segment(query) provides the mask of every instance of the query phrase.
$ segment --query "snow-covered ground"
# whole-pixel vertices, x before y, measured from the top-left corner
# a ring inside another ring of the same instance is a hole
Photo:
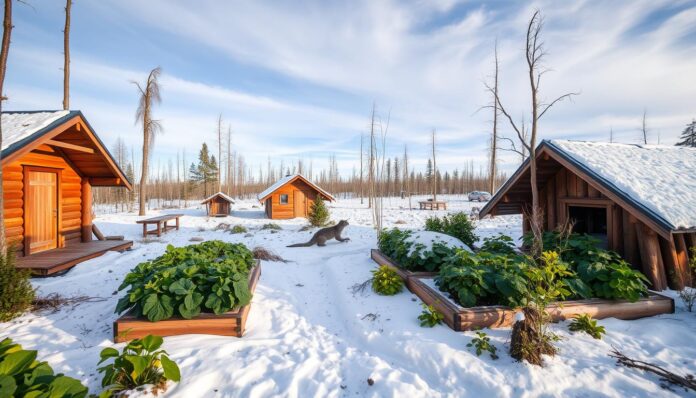
[[[136,241],[131,252],[111,253],[81,264],[64,276],[32,280],[41,295],[56,292],[66,296],[87,295],[106,299],[50,313],[25,315],[11,322],[0,324],[0,337],[11,337],[29,349],[38,349],[41,360],[48,360],[55,370],[82,380],[94,393],[100,392],[100,375],[95,371],[99,352],[112,344],[112,323],[116,318],[117,288],[126,273],[138,263],[163,253],[167,244],[187,245],[193,237],[244,243],[251,248],[261,245],[292,261],[285,263],[264,262],[244,338],[192,335],[165,338],[165,348],[181,367],[182,381],[168,389],[166,396],[191,397],[253,396],[328,397],[356,396],[389,397],[454,396],[495,397],[540,396],[657,396],[688,395],[684,390],[663,388],[658,378],[618,366],[608,355],[612,345],[632,357],[649,360],[680,373],[696,373],[696,313],[687,313],[677,299],[677,314],[632,321],[609,319],[599,321],[608,331],[602,342],[585,335],[570,335],[564,322],[552,327],[561,336],[560,353],[541,368],[516,362],[507,355],[510,329],[486,330],[501,355],[495,362],[485,355],[478,357],[467,346],[475,333],[457,333],[445,326],[420,328],[417,318],[421,311],[419,299],[407,291],[392,297],[382,297],[369,292],[353,294],[351,287],[368,279],[375,266],[368,253],[377,244],[369,210],[356,199],[331,204],[332,219],[351,222],[344,235],[353,239],[348,243],[329,242],[326,247],[286,248],[287,244],[306,241],[314,231],[299,232],[305,220],[274,221],[284,228],[276,233],[259,227],[269,222],[256,202],[238,202],[232,217],[207,219],[202,208],[185,209],[181,230],[143,241],[137,215],[115,214],[101,216],[95,221],[106,235],[123,234]],[[426,217],[439,212],[408,210],[407,200],[391,199],[385,200],[385,226],[421,228]],[[520,217],[501,217],[477,222],[477,233],[483,237],[502,232],[519,238]],[[246,225],[250,234],[231,234],[213,229],[221,223]],[[466,210],[476,206],[460,198],[449,197],[450,211]]]

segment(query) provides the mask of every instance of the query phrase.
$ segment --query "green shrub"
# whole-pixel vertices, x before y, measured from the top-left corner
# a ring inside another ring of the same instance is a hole
[[[402,291],[404,282],[394,269],[386,265],[382,265],[371,271],[373,275],[372,282],[372,287],[373,291],[381,295],[394,295],[399,293]]]
[[[88,390],[79,380],[59,374],[54,374],[53,370],[45,361],[37,361],[37,351],[31,350],[23,350],[21,345],[13,343],[12,339],[6,338],[0,342],[0,397],[52,397],[81,398],[87,396]]]
[[[231,309],[248,304],[252,296],[248,286],[249,272],[254,263],[253,254],[246,246],[218,241],[207,241],[202,243],[183,247],[168,246],[166,252],[160,257],[140,264],[127,274],[119,290],[129,288],[127,294],[119,300],[116,310],[119,313],[132,309],[137,316],[144,316],[151,321],[158,321],[171,318],[175,314],[187,319],[197,316],[201,312],[225,313]]]
[[[491,344],[489,338],[486,333],[478,331],[476,334],[477,336],[473,338],[471,342],[466,345],[468,347],[474,347],[477,356],[481,356],[482,352],[489,352],[491,359],[495,360],[499,358],[497,354],[497,347]]]
[[[441,218],[436,216],[426,219],[425,224],[425,230],[435,232],[443,233],[457,238],[471,248],[478,239],[474,232],[475,227],[464,212],[458,212],[450,215],[446,215]]]
[[[421,327],[429,327],[431,328],[439,324],[441,324],[444,319],[444,315],[438,311],[431,305],[426,305],[425,303],[421,303],[423,310],[421,314],[418,317]]]
[[[323,198],[319,195],[313,203],[310,208],[308,219],[311,225],[317,227],[321,227],[326,226],[329,221],[330,216],[329,211],[324,202]]]
[[[260,228],[263,230],[282,230],[282,227],[279,225],[275,223],[266,223]]]
[[[20,315],[30,307],[35,296],[35,292],[29,280],[31,273],[27,270],[20,270],[15,267],[15,248],[9,247],[5,256],[0,256],[0,322],[6,322]]]
[[[449,257],[455,254],[458,249],[450,247],[442,243],[434,243],[431,249],[427,250],[425,246],[421,244],[415,244],[407,240],[412,235],[412,231],[404,231],[394,228],[394,229],[381,231],[378,237],[378,247],[380,251],[389,257],[406,270],[413,271],[422,271],[435,272],[439,270]]]
[[[234,225],[233,227],[229,229],[229,231],[231,234],[235,234],[246,233],[248,232],[247,228],[242,225]]]
[[[113,359],[111,363],[98,368],[99,373],[103,373],[102,386],[106,390],[100,397],[109,397],[113,394],[131,390],[144,385],[153,385],[154,392],[163,391],[166,387],[166,382],[170,380],[176,382],[180,381],[180,371],[178,365],[168,357],[166,351],[160,349],[164,339],[158,336],[148,335],[141,339],[134,339],[127,344],[121,353],[114,348],[109,347],[101,351],[99,365],[108,360]]]
[[[516,250],[513,239],[511,237],[501,234],[497,236],[484,238],[484,242],[479,251],[483,251],[495,254],[510,255],[516,255]]]
[[[584,332],[590,335],[595,339],[601,339],[603,334],[606,334],[605,327],[598,325],[596,320],[591,318],[590,314],[581,314],[583,315],[578,315],[573,319],[569,325],[569,330],[575,332]]]

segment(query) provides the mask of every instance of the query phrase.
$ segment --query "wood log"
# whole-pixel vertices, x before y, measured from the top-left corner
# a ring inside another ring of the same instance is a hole
[[[20,218],[23,216],[24,212],[22,208],[21,207],[19,208],[15,208],[5,209],[4,211],[4,215],[5,219],[20,217]]]
[[[83,179],[81,192],[82,194],[81,198],[82,208],[81,222],[82,240],[84,242],[88,242],[92,240],[92,191],[88,179]]]
[[[690,256],[686,244],[685,234],[673,234],[674,242],[675,249],[677,258],[677,266],[684,280],[684,286],[695,287],[694,283],[693,274],[696,270],[690,270],[690,262],[689,264]]]
[[[622,219],[623,217],[623,225],[624,253],[623,258],[636,269],[642,270],[642,266],[637,242],[636,229],[636,225],[637,220],[629,212],[623,212]]]
[[[682,290],[685,285],[685,277],[679,267],[675,245],[671,239],[669,240],[660,237],[659,239],[661,254],[664,262],[665,270],[667,277],[667,283],[670,288],[676,290]]]
[[[653,230],[641,223],[636,223],[636,230],[643,268],[643,273],[647,276],[651,283],[654,290],[660,291],[667,289],[667,280],[660,251],[658,236]]]
[[[23,181],[24,176],[22,172],[20,171],[10,171],[10,172],[3,170],[3,180],[6,181]]]
[[[4,223],[5,221],[5,226],[6,228],[10,228],[14,227],[21,226],[23,225],[24,221],[22,217],[14,217],[10,218],[5,218]]]
[[[97,225],[96,224],[92,224],[92,230],[93,234],[97,237],[97,239],[101,241],[106,240],[106,239],[99,229]]]

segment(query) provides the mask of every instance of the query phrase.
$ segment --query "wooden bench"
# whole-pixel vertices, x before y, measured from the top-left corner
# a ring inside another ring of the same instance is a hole
[[[142,220],[138,220],[137,223],[143,225],[143,237],[147,237],[148,233],[149,234],[157,235],[159,237],[162,233],[172,229],[180,230],[179,229],[180,224],[179,219],[184,214],[167,214]],[[147,226],[151,224],[156,224],[156,229],[152,230],[148,230]],[[175,226],[168,225],[167,223],[175,219]]]
[[[430,200],[426,201],[419,201],[420,209],[423,210],[441,210],[439,209],[447,210],[447,202],[443,201],[437,201]]]

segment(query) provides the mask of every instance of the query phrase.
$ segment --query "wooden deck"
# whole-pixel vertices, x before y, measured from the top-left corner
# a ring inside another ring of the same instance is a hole
[[[17,258],[16,268],[30,269],[33,275],[38,276],[48,276],[68,269],[80,263],[102,255],[108,251],[121,251],[129,249],[133,243],[132,241],[120,240],[109,240],[78,243],[62,248],[50,250],[23,257]]]

